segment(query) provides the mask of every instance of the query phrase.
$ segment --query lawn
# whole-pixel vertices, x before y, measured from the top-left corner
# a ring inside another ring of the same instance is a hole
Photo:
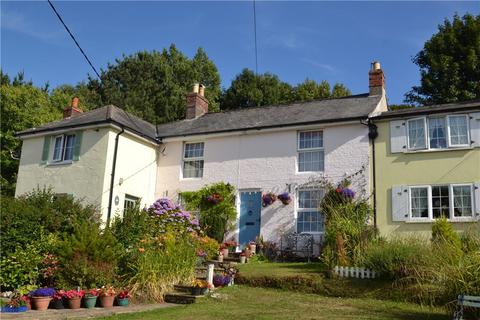
[[[367,299],[333,298],[316,295],[280,290],[248,287],[244,286],[235,286],[216,291],[213,297],[207,297],[192,305],[168,308],[133,314],[119,315],[103,319],[139,319],[143,320],[158,319],[194,320],[226,319],[230,320],[247,319],[373,319],[397,319],[401,320],[412,319],[420,320],[427,319],[449,319],[442,309],[425,307],[413,304]]]
[[[247,277],[272,276],[276,276],[280,277],[285,276],[295,276],[299,275],[314,276],[320,276],[321,272],[325,270],[325,266],[320,263],[311,263],[297,262],[289,263],[259,262],[251,263],[239,265],[239,269],[242,274]]]

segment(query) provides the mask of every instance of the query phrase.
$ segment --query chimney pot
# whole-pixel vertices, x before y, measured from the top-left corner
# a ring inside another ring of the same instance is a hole
[[[204,97],[205,90],[205,86],[202,84],[200,84],[199,87],[199,95],[202,97]]]
[[[371,63],[371,68],[369,72],[369,95],[373,96],[374,95],[384,95],[385,93],[385,78],[383,70],[381,68],[380,62],[376,61],[375,61]]]
[[[66,107],[63,112],[63,115],[64,119],[73,117],[82,113],[84,112],[78,107],[79,101],[78,97],[75,97],[72,99],[71,106]]]
[[[198,93],[199,91],[199,85],[200,84],[196,83],[194,85],[193,84],[192,93]]]
[[[78,105],[79,101],[78,97],[74,97],[72,100],[72,101],[71,107],[73,108],[77,108],[78,110]]]

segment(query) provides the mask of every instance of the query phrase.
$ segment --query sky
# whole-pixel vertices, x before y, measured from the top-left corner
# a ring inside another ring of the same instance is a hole
[[[467,13],[480,14],[479,2],[342,2],[256,1],[258,57],[258,73],[269,72],[278,75],[281,80],[294,84],[310,79],[344,83],[354,94],[368,92],[368,71],[372,60],[380,61],[386,77],[386,89],[390,105],[401,103],[406,92],[419,83],[419,70],[412,60],[445,19]],[[249,1],[236,2],[228,1],[205,2],[121,1],[92,2],[88,1],[52,1],[57,9],[97,69],[104,69],[117,58],[145,50],[161,50],[173,43],[187,56],[192,57],[199,46],[204,48],[219,70],[223,87],[228,87],[235,76],[244,68],[255,69],[253,3]],[[27,80],[33,80],[34,84],[41,86],[48,82],[52,88],[62,84],[76,84],[94,73],[56,17],[46,1],[1,1],[1,69],[11,75],[23,70]]]

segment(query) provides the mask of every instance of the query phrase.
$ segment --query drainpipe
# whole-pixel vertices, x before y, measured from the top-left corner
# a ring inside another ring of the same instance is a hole
[[[369,120],[368,123],[369,133],[368,135],[371,141],[372,145],[372,170],[373,198],[373,211],[374,225],[375,231],[377,228],[377,214],[376,183],[376,165],[375,144],[375,140],[378,136],[378,128],[374,123]]]
[[[118,148],[119,136],[124,133],[124,127],[122,127],[120,132],[116,134],[115,143],[113,161],[111,175],[110,187],[109,198],[108,208],[107,219],[106,227],[108,228],[110,223],[111,217],[112,205],[113,193],[115,177],[116,164]]]

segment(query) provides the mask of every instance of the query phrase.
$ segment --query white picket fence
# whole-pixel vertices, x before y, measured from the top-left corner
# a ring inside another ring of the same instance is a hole
[[[366,279],[375,278],[378,274],[373,270],[362,267],[349,267],[335,266],[333,272],[338,276],[344,278],[362,278],[360,279],[368,278]]]

